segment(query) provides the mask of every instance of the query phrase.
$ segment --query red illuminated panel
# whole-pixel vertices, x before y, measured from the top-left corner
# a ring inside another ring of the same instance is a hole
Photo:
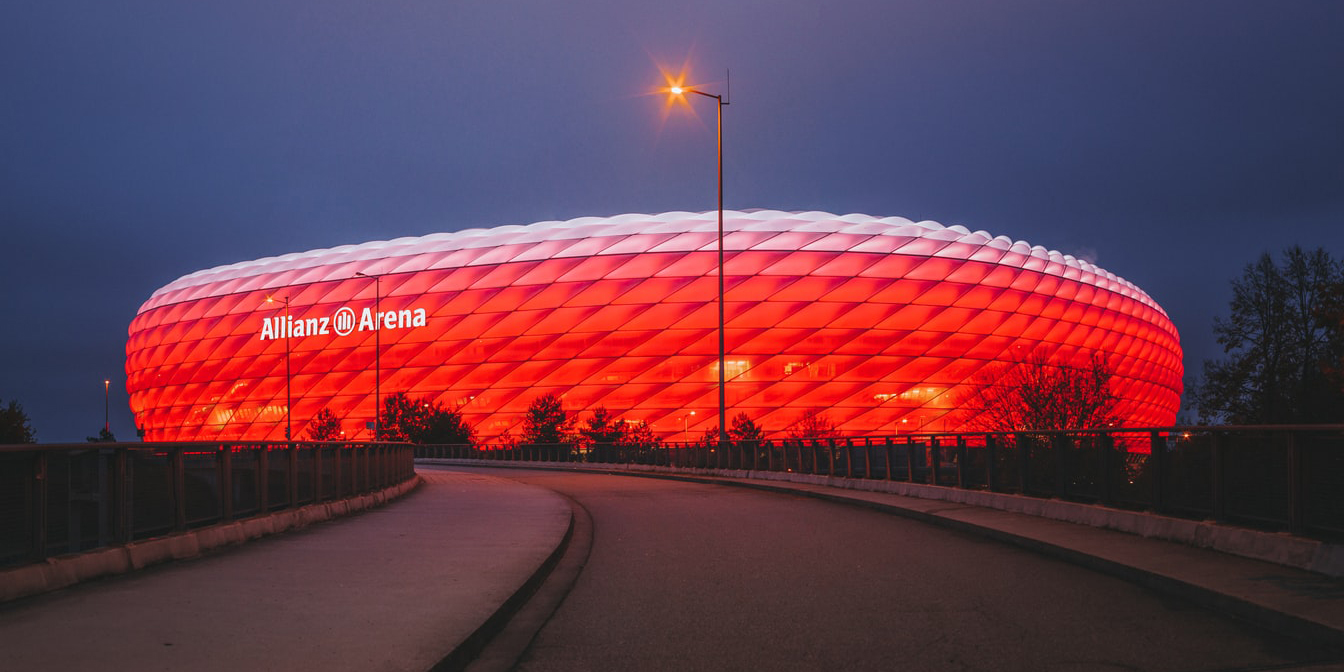
[[[129,326],[126,364],[132,408],[148,440],[282,440],[287,420],[301,439],[311,418],[324,407],[336,413],[350,438],[368,438],[376,377],[383,393],[408,392],[460,408],[483,439],[517,432],[529,401],[547,392],[562,394],[568,410],[585,414],[600,405],[628,420],[647,420],[664,438],[681,439],[717,425],[717,212],[587,218],[375,242],[229,265],[185,276],[153,294]],[[1137,287],[1084,261],[1006,238],[902,218],[760,211],[725,213],[725,310],[728,413],[746,412],[770,432],[783,431],[809,409],[824,409],[846,434],[962,429],[967,418],[954,407],[983,372],[1031,352],[1081,364],[1100,351],[1111,363],[1126,425],[1155,426],[1174,423],[1181,391],[1182,362],[1177,332],[1160,307]],[[282,302],[267,303],[268,296],[289,298],[289,323]]]

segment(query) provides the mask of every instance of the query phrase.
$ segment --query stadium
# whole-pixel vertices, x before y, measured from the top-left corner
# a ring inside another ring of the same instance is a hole
[[[152,293],[128,327],[126,370],[131,407],[146,440],[283,440],[289,423],[297,439],[318,411],[330,409],[349,439],[371,438],[377,394],[409,393],[460,410],[483,440],[515,435],[530,402],[544,393],[560,394],[567,411],[583,416],[600,406],[628,421],[646,421],[664,440],[690,439],[718,424],[718,212],[592,217],[371,242],[243,262],[191,273]],[[728,211],[724,217],[725,367],[728,416],[745,413],[771,434],[786,431],[808,411],[820,409],[847,436],[962,430],[969,420],[956,404],[971,386],[993,384],[991,374],[1022,363],[1028,353],[1070,364],[1101,355],[1113,370],[1112,386],[1126,427],[1174,424],[1182,388],[1182,355],[1176,330],[1160,306],[1136,286],[1090,263],[1020,241],[927,221],[814,212]]]

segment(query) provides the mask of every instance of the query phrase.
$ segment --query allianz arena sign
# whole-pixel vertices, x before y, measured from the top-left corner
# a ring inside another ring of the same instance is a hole
[[[155,291],[128,326],[126,373],[131,407],[148,440],[283,440],[287,420],[301,438],[310,419],[325,408],[336,415],[350,439],[366,438],[376,409],[375,385],[384,395],[403,392],[459,409],[484,440],[518,433],[529,402],[544,393],[560,395],[567,410],[582,417],[600,406],[628,421],[645,421],[665,440],[692,438],[718,425],[718,298],[717,211],[591,217],[370,242],[243,262],[191,273]],[[958,401],[1035,355],[1064,364],[1084,364],[1099,355],[1110,365],[1121,418],[1129,426],[1170,426],[1179,408],[1183,369],[1179,334],[1162,308],[1139,287],[1084,260],[1003,236],[897,217],[763,210],[725,213],[724,262],[727,404],[729,417],[744,412],[774,436],[818,408],[849,436],[966,429]],[[281,292],[288,300],[287,312],[265,300]],[[286,355],[294,406],[286,402]]]
[[[358,317],[353,309],[342,306],[331,316],[297,318],[289,316],[264,317],[260,331],[260,340],[268,340],[332,334],[346,336],[357,331],[372,331],[377,329],[392,330],[426,326],[427,318],[425,309],[390,311],[375,313],[371,308],[364,308]]]

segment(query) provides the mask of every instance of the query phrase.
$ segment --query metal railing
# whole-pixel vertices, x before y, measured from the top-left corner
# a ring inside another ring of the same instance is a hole
[[[0,567],[42,561],[46,557],[134,541],[381,489],[404,482],[414,476],[413,449],[408,443],[215,443],[101,443],[0,446]]]
[[[698,443],[665,443],[646,445],[525,445],[417,446],[416,457],[490,460],[643,464],[685,469],[715,469],[786,472],[908,482],[1068,500],[1344,541],[1344,425],[1323,426],[1208,426],[1077,431],[930,433],[857,438],[769,440],[715,446]]]

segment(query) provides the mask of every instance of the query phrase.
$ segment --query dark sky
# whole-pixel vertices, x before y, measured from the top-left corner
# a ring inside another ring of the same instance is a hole
[[[21,401],[42,441],[78,441],[102,427],[102,380],[112,378],[113,433],[135,437],[123,380],[126,326],[152,291],[191,271],[279,254],[426,233],[592,215],[715,208],[713,106],[706,98],[669,115],[653,90],[661,68],[691,67],[690,81],[720,92],[731,68],[731,104],[725,111],[726,207],[855,212],[963,225],[1077,255],[1136,283],[1163,305],[1183,335],[1188,385],[1217,350],[1210,327],[1230,299],[1229,281],[1259,254],[1301,243],[1344,258],[1344,3],[1337,0],[967,0],[757,0],[648,3],[625,0],[235,0],[231,2],[16,0],[0,8],[0,222],[3,226],[0,399]]]

